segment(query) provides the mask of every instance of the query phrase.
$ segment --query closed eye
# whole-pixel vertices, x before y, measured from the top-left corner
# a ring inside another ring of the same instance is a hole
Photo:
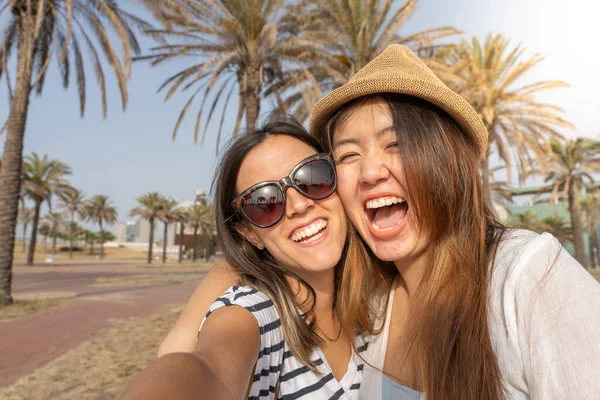
[[[348,153],[344,154],[338,158],[335,160],[336,164],[337,164],[349,161],[354,157],[359,155],[356,153]]]
[[[399,148],[399,145],[397,141],[394,141],[387,145],[385,149],[387,150],[390,149],[395,149]]]

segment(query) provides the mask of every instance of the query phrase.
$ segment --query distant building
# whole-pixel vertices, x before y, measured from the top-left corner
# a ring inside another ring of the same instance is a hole
[[[144,220],[133,221],[119,222],[116,227],[116,240],[120,243],[148,243],[148,241],[150,230],[150,225],[148,221]]]

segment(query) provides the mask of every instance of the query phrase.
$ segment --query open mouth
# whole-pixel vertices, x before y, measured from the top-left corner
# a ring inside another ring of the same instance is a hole
[[[308,226],[301,228],[297,230],[292,234],[291,239],[295,242],[304,244],[311,243],[317,240],[322,237],[326,229],[328,224],[327,220],[323,219],[318,219],[312,223]]]
[[[387,196],[367,201],[365,208],[365,212],[373,228],[378,231],[387,231],[395,228],[403,221],[408,211],[408,204],[405,199],[394,196]]]

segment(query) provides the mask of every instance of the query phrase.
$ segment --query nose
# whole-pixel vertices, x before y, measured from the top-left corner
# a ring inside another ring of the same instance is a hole
[[[381,181],[384,181],[389,178],[390,172],[386,167],[383,158],[374,154],[374,155],[366,157],[362,160],[360,172],[359,179],[361,183],[373,185]]]
[[[286,216],[290,218],[296,215],[301,215],[305,213],[310,209],[314,207],[315,201],[306,197],[299,192],[294,188],[288,188],[286,192]]]

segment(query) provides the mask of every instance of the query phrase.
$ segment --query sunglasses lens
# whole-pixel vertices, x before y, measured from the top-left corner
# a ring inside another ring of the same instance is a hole
[[[315,199],[322,199],[331,195],[335,188],[335,171],[333,166],[328,162],[324,160],[315,160],[306,164],[297,170],[293,178],[296,186],[308,197]]]
[[[282,191],[276,186],[272,185],[269,185],[258,188],[244,197],[242,205],[243,212],[249,220],[260,226],[269,226],[277,222],[284,213],[284,197]]]

